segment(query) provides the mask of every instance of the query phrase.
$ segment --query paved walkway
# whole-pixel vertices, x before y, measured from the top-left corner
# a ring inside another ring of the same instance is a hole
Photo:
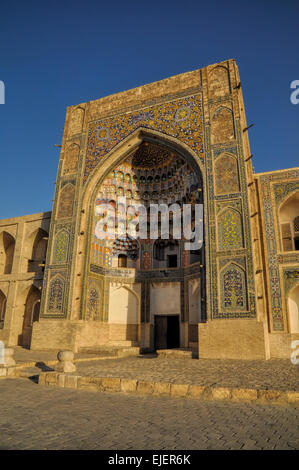
[[[159,450],[208,449],[299,449],[298,433],[299,409],[266,405],[192,401],[178,398],[174,400],[160,397],[142,397],[134,395],[107,394],[61,388],[50,388],[35,384],[27,379],[6,379],[0,381],[1,410],[0,417],[0,449],[104,449],[108,450],[149,449]]]
[[[289,360],[280,360],[258,361],[191,359],[163,359],[148,355],[143,356],[131,357],[88,362],[81,362],[76,364],[77,368],[75,375],[94,377],[113,377],[133,379],[145,381],[179,383],[221,387],[237,387],[282,390],[299,390],[299,365],[293,365]]]

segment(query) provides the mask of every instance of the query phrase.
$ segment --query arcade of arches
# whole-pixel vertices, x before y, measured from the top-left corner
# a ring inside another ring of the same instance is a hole
[[[75,351],[111,346],[138,347],[143,351],[168,348],[188,348],[197,351],[199,358],[267,359],[272,357],[289,358],[291,341],[299,339],[299,168],[254,174],[238,68],[234,60],[229,60],[87,103],[68,107],[52,212],[0,221],[0,339],[11,345],[17,344],[34,349],[71,349]],[[190,207],[190,222],[192,231],[202,221],[203,229],[201,247],[189,251],[185,237],[175,235],[174,221],[182,221],[182,206]],[[155,214],[152,204],[170,206],[169,235],[162,221],[161,211],[157,213],[158,227],[153,237],[149,216]],[[108,237],[113,229],[120,231],[114,239]],[[199,204],[203,209],[201,216],[195,211]]]
[[[0,225],[0,329],[0,340],[10,345],[19,345],[30,349],[33,324],[39,321],[40,302],[46,258],[49,228],[51,212],[1,220]]]

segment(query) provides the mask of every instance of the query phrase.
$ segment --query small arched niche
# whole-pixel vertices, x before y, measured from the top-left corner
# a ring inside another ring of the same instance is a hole
[[[33,241],[32,248],[31,257],[28,261],[28,272],[32,272],[41,271],[43,268],[43,264],[45,263],[46,257],[48,238],[47,232],[40,228],[33,234]]]
[[[227,68],[222,66],[217,66],[210,71],[208,79],[209,83],[209,98],[216,99],[230,93],[229,73]]]
[[[0,274],[11,274],[13,262],[15,246],[15,241],[14,237],[4,230],[0,235]]]
[[[299,191],[297,191],[288,198],[280,207],[278,215],[279,221],[280,231],[281,247],[282,251],[292,251],[299,250]]]

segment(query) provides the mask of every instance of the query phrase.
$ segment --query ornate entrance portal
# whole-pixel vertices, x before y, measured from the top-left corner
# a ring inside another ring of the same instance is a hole
[[[230,60],[114,95],[68,108],[57,180],[43,284],[40,321],[33,328],[32,346],[36,349],[47,346],[77,349],[106,346],[139,346],[141,350],[153,350],[162,330],[158,323],[166,321],[164,343],[172,342],[167,330],[179,330],[179,348],[198,348],[199,357],[209,357],[260,358],[265,356],[265,335],[268,330],[283,335],[288,324],[284,310],[287,305],[278,288],[279,264],[291,263],[295,270],[296,254],[276,253],[280,240],[263,236],[280,227],[269,211],[277,211],[280,204],[294,189],[290,186],[276,188],[275,184],[285,184],[285,178],[299,179],[296,172],[271,175],[253,175],[246,120],[238,70],[234,61]],[[192,234],[197,224],[203,226],[201,245],[190,247],[188,234],[181,230],[178,237],[174,230],[178,219],[185,229],[184,205],[190,208],[188,224]],[[293,252],[297,246],[297,212],[292,213]],[[152,233],[152,205],[157,205],[157,231]],[[269,262],[269,283],[265,285],[263,262],[267,258]],[[163,225],[161,205],[167,208],[168,223]],[[167,320],[157,320],[157,335],[155,339],[155,316],[165,316]],[[273,335],[269,344],[275,349],[278,336]],[[264,196],[259,200],[257,181]],[[267,311],[269,324],[264,329]],[[195,213],[199,205],[203,213]],[[180,315],[175,321],[170,318],[174,315]],[[284,219],[282,225],[291,222]],[[264,220],[269,224],[265,229]]]

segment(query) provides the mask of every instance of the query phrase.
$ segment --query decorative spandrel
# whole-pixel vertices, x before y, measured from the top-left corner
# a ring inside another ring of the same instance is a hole
[[[134,131],[140,127],[156,130],[178,139],[186,144],[200,156],[203,157],[202,103],[201,94],[179,99],[170,102],[144,108],[142,111],[134,111],[98,121],[91,124],[88,133],[88,140],[84,176],[84,182],[89,174],[101,160],[105,154],[109,152],[114,146]]]

